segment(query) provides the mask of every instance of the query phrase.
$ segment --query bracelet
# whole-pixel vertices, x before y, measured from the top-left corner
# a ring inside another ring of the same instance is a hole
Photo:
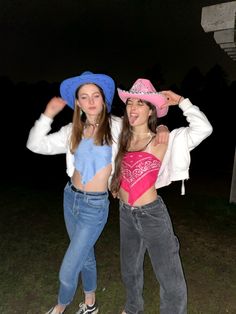
[[[164,127],[168,130],[169,130],[168,127],[162,124],[161,124],[156,127],[156,131],[159,129],[157,128]]]

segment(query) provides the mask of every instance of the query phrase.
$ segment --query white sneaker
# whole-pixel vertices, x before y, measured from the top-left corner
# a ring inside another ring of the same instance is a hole
[[[78,314],[97,314],[99,310],[98,307],[96,303],[92,306],[87,305],[84,303],[80,303],[79,306],[79,310],[75,313]]]

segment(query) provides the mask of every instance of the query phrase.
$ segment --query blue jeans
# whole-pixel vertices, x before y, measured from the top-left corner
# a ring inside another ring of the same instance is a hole
[[[148,252],[156,278],[160,286],[160,313],[165,314],[183,314],[187,313],[187,292],[185,280],[179,255],[179,242],[174,234],[171,221],[166,206],[159,195],[158,199],[151,203],[143,206],[131,206],[120,201],[120,234],[121,256],[121,271],[122,279],[126,289],[126,299],[125,310],[127,314],[134,314],[143,313],[144,309],[143,292],[143,270],[144,256],[146,251]]]
[[[97,278],[96,263],[94,251],[94,246],[104,227],[107,221],[109,207],[108,192],[85,192],[77,189],[69,182],[65,187],[64,192],[64,216],[66,226],[70,240],[69,246],[62,262],[59,275],[60,283],[58,303],[64,305],[68,305],[72,300],[75,294],[78,285],[79,275],[81,275],[83,288],[85,293],[93,292],[96,290],[97,284]]]

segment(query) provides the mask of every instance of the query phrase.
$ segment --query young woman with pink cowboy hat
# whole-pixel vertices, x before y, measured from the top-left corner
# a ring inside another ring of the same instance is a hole
[[[60,285],[58,296],[58,304],[50,309],[46,314],[61,314],[65,312],[66,308],[72,301],[78,285],[79,275],[81,277],[85,298],[84,302],[80,303],[77,314],[96,314],[99,310],[95,298],[95,293],[97,285],[97,273],[94,246],[107,221],[109,205],[108,192],[108,183],[112,170],[112,166],[117,150],[118,137],[121,129],[122,119],[110,115],[111,107],[115,90],[115,84],[112,78],[104,74],[97,74],[90,72],[85,72],[80,75],[64,80],[60,86],[61,97],[55,97],[50,100],[44,112],[36,122],[30,131],[27,143],[27,148],[36,153],[47,155],[66,154],[67,170],[69,180],[64,189],[64,212],[65,222],[70,241],[69,245],[62,262],[59,275]],[[67,105],[74,110],[73,121],[56,132],[49,134],[54,117]]]
[[[119,197],[120,207],[120,255],[122,279],[126,290],[126,301],[123,314],[140,314],[144,312],[143,287],[143,270],[144,254],[148,252],[156,277],[160,285],[160,314],[182,314],[187,313],[187,290],[179,253],[179,245],[178,240],[174,233],[166,205],[157,191],[160,187],[168,185],[173,181],[188,179],[189,175],[188,171],[190,163],[190,157],[189,152],[212,133],[212,127],[205,115],[187,99],[171,91],[164,91],[158,93],[150,81],[145,79],[138,79],[129,91],[118,89],[119,98],[127,105],[123,120],[123,126],[119,142],[119,147],[115,162],[115,170],[111,183],[111,191],[114,197]],[[189,127],[184,127],[171,131],[167,142],[154,146],[153,141],[157,124],[157,118],[166,115],[169,107],[177,104],[189,123]]]

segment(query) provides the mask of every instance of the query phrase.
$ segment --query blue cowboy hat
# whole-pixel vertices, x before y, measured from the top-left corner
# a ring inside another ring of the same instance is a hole
[[[75,95],[76,91],[81,85],[90,83],[98,85],[103,91],[105,96],[105,100],[108,112],[110,112],[113,99],[115,90],[115,85],[114,80],[110,77],[104,74],[96,74],[89,71],[85,71],[87,72],[83,72],[80,76],[69,78],[63,81],[60,85],[60,93],[62,98],[66,101],[67,101],[67,105],[73,109],[74,109],[75,103]]]

